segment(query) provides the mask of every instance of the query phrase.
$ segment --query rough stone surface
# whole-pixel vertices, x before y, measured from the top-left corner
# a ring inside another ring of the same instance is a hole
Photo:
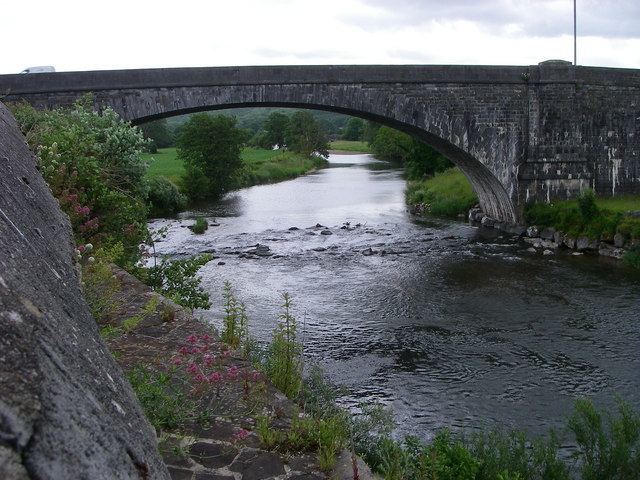
[[[417,136],[444,154],[463,170],[473,184],[484,212],[501,221],[513,222],[521,219],[523,206],[527,201],[571,198],[585,188],[592,187],[599,196],[640,193],[640,141],[637,106],[640,102],[640,70],[575,66],[555,63],[527,66],[478,66],[460,65],[438,66],[389,66],[371,65],[345,66],[231,67],[48,73],[33,75],[0,75],[0,94],[10,101],[23,99],[40,109],[68,105],[87,92],[93,92],[96,107],[112,107],[126,119],[137,122],[195,111],[239,106],[268,105],[319,108],[337,111],[375,120]]]
[[[61,211],[36,167],[36,162],[8,110],[0,103],[0,419],[0,440],[0,478],[20,478],[21,468],[33,479],[63,479],[82,478],[101,479],[170,478],[157,450],[154,432],[146,421],[129,385],[100,336],[81,293],[79,282],[72,262],[73,248],[70,224]]]
[[[554,236],[556,232],[554,228],[549,227],[544,229],[541,231],[540,236],[542,239],[551,241],[554,240]]]
[[[614,237],[614,246],[617,248],[623,248],[626,242],[626,238],[623,234],[617,233],[616,233]]]

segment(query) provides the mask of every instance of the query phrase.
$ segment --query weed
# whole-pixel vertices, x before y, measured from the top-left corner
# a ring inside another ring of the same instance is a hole
[[[192,226],[188,227],[196,234],[203,234],[208,228],[208,223],[206,219],[202,217],[197,217],[195,222]]]

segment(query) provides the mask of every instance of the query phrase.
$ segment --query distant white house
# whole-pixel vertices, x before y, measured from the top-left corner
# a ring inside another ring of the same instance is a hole
[[[55,72],[55,68],[52,66],[33,66],[35,67],[31,67],[27,68],[20,72],[22,74],[40,73],[44,73]]]

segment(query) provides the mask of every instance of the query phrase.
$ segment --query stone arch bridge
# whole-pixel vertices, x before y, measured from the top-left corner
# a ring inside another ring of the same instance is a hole
[[[111,107],[124,118],[135,123],[191,112],[246,106],[279,106],[330,110],[369,119],[400,129],[421,139],[445,155],[464,172],[473,185],[485,213],[503,222],[519,222],[526,201],[571,198],[585,188],[593,188],[599,195],[640,194],[640,70],[572,66],[568,62],[552,61],[533,66],[278,66],[157,69],[29,74],[0,76],[0,101],[25,101],[38,108],[51,108],[69,105],[85,93],[92,91],[96,108]]]

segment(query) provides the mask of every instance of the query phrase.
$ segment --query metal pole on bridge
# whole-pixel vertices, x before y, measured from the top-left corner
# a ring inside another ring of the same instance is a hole
[[[578,0],[574,0],[573,3],[573,7],[574,39],[574,66],[578,65],[577,64],[577,27],[576,18],[577,20],[576,11],[576,1]]]

